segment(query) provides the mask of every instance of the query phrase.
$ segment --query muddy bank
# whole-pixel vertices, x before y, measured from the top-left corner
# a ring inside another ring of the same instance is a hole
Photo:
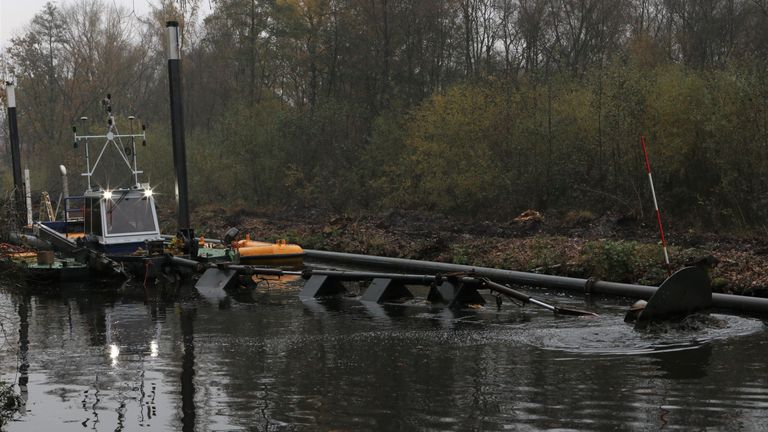
[[[469,264],[576,277],[597,277],[605,280],[656,285],[662,282],[667,275],[655,226],[624,215],[594,215],[588,212],[573,212],[563,215],[553,215],[531,212],[505,222],[462,220],[438,214],[394,210],[378,214],[336,215],[303,209],[261,210],[234,208],[222,213],[220,208],[197,208],[193,217],[197,233],[217,239],[230,227],[238,227],[255,239],[268,240],[286,239],[307,248]],[[768,242],[765,237],[724,235],[690,231],[678,232],[673,227],[668,234],[672,267],[678,268],[697,259],[711,255],[720,262],[711,272],[715,292],[768,297]],[[164,214],[166,232],[173,232],[173,214]]]

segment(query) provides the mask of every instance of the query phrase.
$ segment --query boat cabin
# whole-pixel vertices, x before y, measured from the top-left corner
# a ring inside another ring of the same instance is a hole
[[[107,113],[107,132],[103,135],[78,135],[77,127],[73,127],[75,148],[83,144],[86,170],[82,175],[87,179],[87,186],[82,196],[64,196],[64,221],[55,221],[55,214],[48,204],[50,222],[40,222],[38,226],[51,238],[63,245],[72,247],[73,243],[111,255],[131,255],[140,248],[147,250],[162,251],[163,238],[160,233],[153,192],[148,183],[140,183],[139,176],[143,172],[138,169],[136,154],[136,139],[146,146],[146,128],[142,124],[140,133],[133,133],[135,117],[129,116],[131,134],[119,134],[111,106],[111,94],[101,101]],[[110,189],[95,185],[92,179],[94,173],[107,152],[119,168],[122,162],[132,178],[132,185]],[[104,139],[97,154],[91,151],[89,140]],[[66,178],[66,169],[61,165],[62,175]],[[93,161],[91,155],[97,155]]]
[[[128,189],[102,190],[100,189],[87,191],[82,197],[69,197],[66,225],[70,230],[74,222],[81,227],[84,241],[89,245],[110,254],[130,254],[141,248],[146,250],[148,242],[162,241],[157,216],[155,202],[151,188],[132,188]],[[70,236],[75,233],[66,233]]]

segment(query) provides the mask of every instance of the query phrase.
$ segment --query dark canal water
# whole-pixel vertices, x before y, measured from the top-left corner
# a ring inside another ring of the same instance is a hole
[[[542,299],[573,307],[589,308],[601,314],[600,319],[558,318],[543,310],[510,306],[452,312],[421,306],[366,307],[353,297],[327,302],[301,302],[297,296],[301,281],[261,288],[247,298],[217,306],[202,299],[144,302],[143,288],[135,287],[110,295],[68,286],[57,296],[23,296],[0,289],[0,313],[5,336],[0,352],[4,380],[29,382],[20,389],[26,399],[26,412],[6,427],[11,431],[246,430],[250,431],[477,430],[768,430],[768,341],[765,324],[757,319],[720,315],[721,324],[694,331],[638,332],[621,321],[628,301],[599,298],[586,305],[583,300],[535,290]]]

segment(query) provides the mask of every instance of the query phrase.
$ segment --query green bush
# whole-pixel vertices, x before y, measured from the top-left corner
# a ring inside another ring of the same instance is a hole
[[[660,249],[655,245],[642,244],[634,241],[612,240],[600,240],[588,243],[583,249],[580,260],[586,268],[590,276],[605,280],[621,282],[635,282],[641,279],[652,279],[657,278],[663,262]]]

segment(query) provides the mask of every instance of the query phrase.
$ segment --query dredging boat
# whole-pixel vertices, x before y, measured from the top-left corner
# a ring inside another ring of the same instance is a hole
[[[92,270],[99,272],[114,270],[119,267],[119,273],[129,272],[140,277],[155,276],[161,272],[168,273],[168,255],[179,256],[201,262],[236,262],[281,265],[300,265],[304,253],[300,246],[282,240],[272,243],[251,240],[250,235],[240,240],[238,230],[230,230],[233,235],[225,241],[207,241],[203,238],[181,239],[177,236],[161,235],[154,190],[149,183],[140,182],[137,160],[137,140],[146,146],[146,128],[142,125],[139,134],[133,131],[134,116],[130,116],[131,130],[129,134],[120,134],[111,106],[111,94],[102,101],[107,113],[107,129],[104,135],[79,134],[77,128],[73,127],[75,148],[84,147],[86,188],[83,195],[64,197],[63,221],[37,221],[32,223],[33,232],[40,239],[51,244],[53,248],[69,256],[81,254],[84,249],[91,255],[100,258],[100,262],[88,261]],[[101,187],[93,178],[96,170],[103,161],[107,152],[117,155],[117,162],[131,173],[132,185],[112,188]],[[93,141],[101,141],[95,161],[90,160]]]
[[[86,170],[82,175],[86,178],[87,186],[82,195],[64,197],[63,221],[37,221],[32,224],[33,231],[40,239],[48,242],[57,250],[66,255],[75,255],[84,250],[90,255],[101,259],[101,267],[92,259],[88,261],[92,271],[101,272],[104,268],[125,270],[124,257],[163,253],[164,240],[160,232],[153,190],[149,184],[140,182],[136,154],[136,142],[139,138],[146,147],[146,128],[142,124],[140,133],[133,133],[134,116],[127,117],[131,123],[131,134],[120,134],[111,108],[111,94],[102,101],[107,113],[107,132],[103,135],[78,135],[77,127],[73,127],[75,149],[83,145],[86,165]],[[108,151],[117,156],[117,160],[127,168],[133,181],[133,185],[107,188],[94,183],[93,176]],[[93,140],[103,140],[95,161],[91,164],[91,145]]]

